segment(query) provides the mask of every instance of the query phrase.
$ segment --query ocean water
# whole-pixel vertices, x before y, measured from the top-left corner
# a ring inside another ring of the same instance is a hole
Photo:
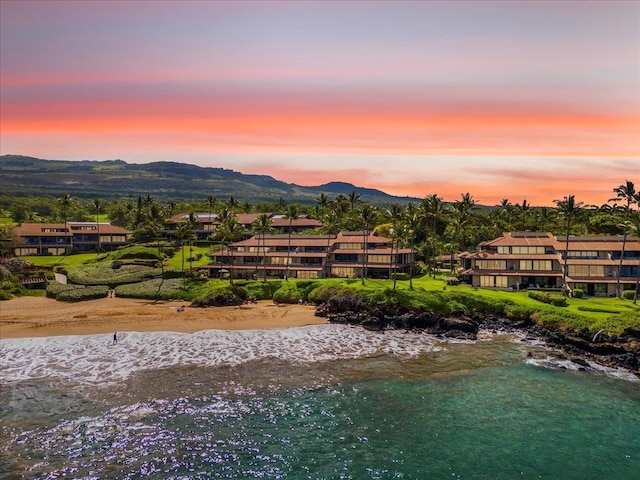
[[[139,479],[190,479],[229,478],[254,479],[640,479],[640,382],[627,372],[600,368],[582,372],[572,362],[555,360],[554,352],[512,336],[486,336],[478,342],[447,342],[422,334],[398,332],[372,333],[350,326],[328,325],[294,329],[228,332],[212,330],[191,335],[171,333],[123,333],[114,347],[108,335],[57,337],[0,341],[1,392],[0,415],[0,479]]]

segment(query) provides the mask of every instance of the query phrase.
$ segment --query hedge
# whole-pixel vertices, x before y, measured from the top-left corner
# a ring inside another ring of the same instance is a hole
[[[183,281],[179,279],[154,279],[138,283],[121,285],[115,288],[116,296],[127,298],[136,298],[152,300],[188,300],[188,296],[183,287]]]
[[[247,291],[242,287],[231,285],[226,285],[224,286],[220,286],[198,298],[194,299],[191,305],[193,307],[226,306],[230,306],[241,305],[247,298]]]
[[[325,303],[332,297],[344,295],[351,295],[358,294],[362,296],[362,294],[348,287],[341,285],[323,285],[312,290],[308,295],[308,301],[315,304],[320,304]]]
[[[533,299],[544,303],[551,304],[558,307],[564,307],[568,306],[566,298],[560,295],[553,295],[546,292],[534,291],[529,291],[528,296]]]
[[[299,290],[295,282],[283,282],[280,288],[273,294],[273,298],[274,302],[283,303],[290,303],[288,304],[298,303],[302,298],[301,292]]]
[[[68,269],[68,278],[71,283],[86,285],[98,285],[115,286],[130,283],[135,283],[162,276],[162,269],[145,266],[135,265],[123,265],[118,268],[114,269],[108,264],[102,263],[82,266]]]
[[[58,301],[75,302],[107,297],[108,293],[108,286],[93,286],[71,285],[67,285],[56,282],[52,282],[48,284],[46,291],[46,296],[50,298],[54,298]]]

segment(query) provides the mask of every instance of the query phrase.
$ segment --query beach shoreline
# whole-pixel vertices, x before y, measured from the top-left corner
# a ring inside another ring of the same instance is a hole
[[[327,319],[315,316],[315,308],[310,305],[276,305],[270,301],[261,301],[255,304],[225,307],[191,308],[189,302],[171,301],[159,301],[125,298],[104,298],[74,303],[59,302],[45,297],[17,297],[0,303],[0,339],[79,335],[105,334],[116,332],[154,332],[167,331],[181,333],[192,333],[208,329],[229,330],[252,330],[290,328],[312,325],[328,324]],[[183,305],[185,311],[179,311]]]

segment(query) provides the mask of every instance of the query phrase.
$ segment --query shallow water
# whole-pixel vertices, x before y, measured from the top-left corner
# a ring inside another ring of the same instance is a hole
[[[193,335],[169,334],[126,334],[115,348],[110,346],[108,336],[70,337],[1,341],[2,379],[0,478],[318,478],[335,479],[439,478],[498,479],[527,478],[636,479],[640,470],[640,383],[619,372],[585,372],[546,368],[547,350],[506,336],[473,343],[442,342],[425,335],[390,332],[376,334],[351,327],[331,325],[287,330],[243,332],[208,331]]]

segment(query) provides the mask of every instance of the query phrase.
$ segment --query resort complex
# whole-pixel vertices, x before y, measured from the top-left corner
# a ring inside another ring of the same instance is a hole
[[[131,234],[130,230],[107,223],[89,222],[68,222],[64,223],[24,223],[10,230],[15,241],[13,250],[15,256],[38,255],[62,255],[73,250],[78,252],[111,251],[126,245],[128,241],[127,237]]]
[[[251,277],[268,276],[298,278],[319,278],[334,277],[349,278],[365,276],[371,278],[390,278],[394,272],[407,272],[415,256],[415,252],[408,248],[396,248],[390,240],[368,232],[342,232],[336,235],[257,235],[245,240],[233,243],[222,250],[212,254],[213,262],[206,266],[213,278],[233,270],[235,276]]]
[[[181,223],[190,222],[194,224],[193,232],[197,240],[207,240],[209,236],[215,235],[222,222],[220,215],[216,213],[200,212],[189,214],[178,214],[171,217],[165,224],[165,228],[164,233],[169,236],[176,231],[178,227]],[[282,234],[289,233],[299,233],[322,226],[322,222],[305,215],[295,218],[288,219],[283,215],[271,213],[266,213],[268,219],[269,227],[273,232]],[[263,214],[259,213],[242,213],[235,215],[238,224],[244,228],[247,233],[247,237],[251,236],[252,225]]]
[[[474,286],[486,288],[519,289],[535,288],[560,289],[566,284],[570,289],[580,289],[590,296],[615,296],[617,287],[629,289],[635,288],[640,260],[640,243],[637,238],[617,236],[568,236],[554,236],[550,233],[537,232],[504,233],[501,237],[481,244],[477,252],[460,254],[464,267],[460,276]]]

